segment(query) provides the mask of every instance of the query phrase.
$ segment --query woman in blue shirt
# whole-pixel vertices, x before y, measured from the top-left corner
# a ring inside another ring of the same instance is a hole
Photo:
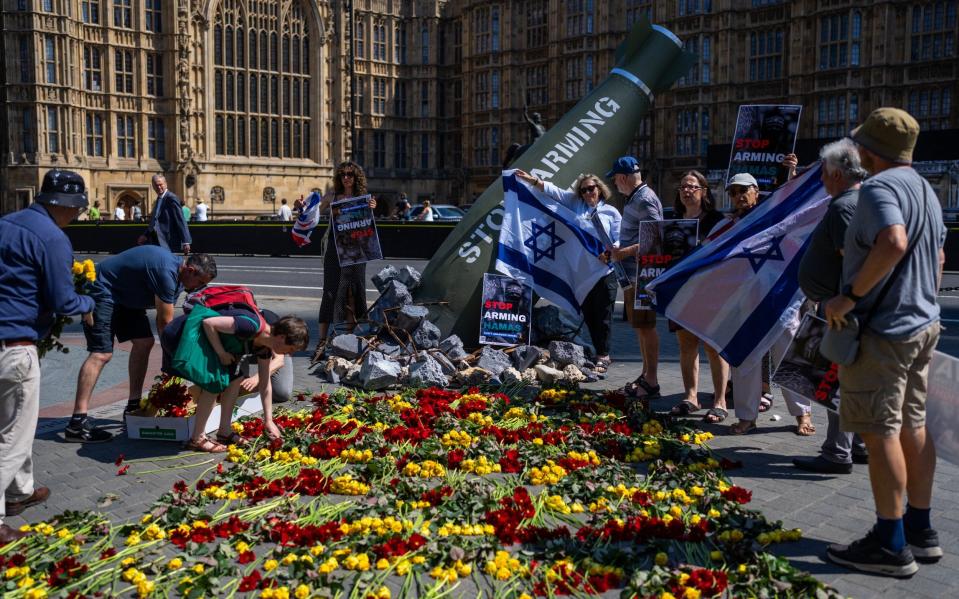
[[[617,209],[604,201],[611,196],[611,192],[602,179],[593,174],[582,174],[577,178],[572,187],[573,191],[562,190],[555,185],[518,169],[515,174],[519,178],[531,184],[576,214],[581,226],[591,225],[590,215],[595,210],[614,244],[618,247],[621,216]],[[582,307],[584,320],[590,334],[596,354],[596,371],[601,374],[605,373],[611,361],[609,354],[613,309],[617,292],[616,276],[610,271],[606,276],[599,280],[583,301]],[[599,257],[604,263],[608,263],[609,257],[605,253]]]

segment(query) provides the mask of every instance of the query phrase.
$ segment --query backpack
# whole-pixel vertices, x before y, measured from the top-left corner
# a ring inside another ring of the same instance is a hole
[[[258,322],[256,334],[261,333],[266,325],[266,321],[257,306],[253,292],[248,287],[236,285],[218,285],[205,287],[188,295],[183,304],[184,312],[189,313],[195,305],[201,305],[218,312],[238,309],[250,312],[250,316],[256,318]]]

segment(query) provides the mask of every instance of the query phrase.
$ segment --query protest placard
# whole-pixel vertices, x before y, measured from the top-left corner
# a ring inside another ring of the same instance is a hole
[[[370,194],[361,197],[348,198],[332,203],[331,208],[333,233],[334,241],[340,266],[346,266],[364,263],[383,258],[372,210],[369,206]]]
[[[782,162],[786,155],[794,151],[802,107],[798,105],[741,105],[739,109],[726,180],[728,181],[733,175],[744,172],[752,174],[757,180],[760,192],[769,192],[786,182],[786,170],[782,166]]]
[[[529,343],[532,302],[532,288],[509,276],[485,272],[483,280],[482,309],[481,308],[479,343],[484,344],[509,346]]]
[[[959,359],[936,350],[930,363],[926,405],[926,421],[928,433],[932,437],[938,458],[959,465],[959,391]]]
[[[806,398],[832,411],[838,411],[839,393],[838,366],[820,354],[819,347],[826,330],[827,324],[824,320],[812,314],[805,314],[792,341],[772,378],[773,382]]]
[[[646,284],[662,274],[666,270],[696,248],[698,244],[698,219],[675,219],[675,220],[641,221],[639,228],[639,251],[637,255],[637,274],[634,310],[653,310],[653,301],[651,295],[645,289]]]

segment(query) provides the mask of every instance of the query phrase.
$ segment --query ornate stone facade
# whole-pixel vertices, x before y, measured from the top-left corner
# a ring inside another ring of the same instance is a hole
[[[693,167],[707,172],[718,187],[738,105],[745,103],[803,103],[800,137],[810,148],[841,135],[877,105],[898,105],[913,111],[926,131],[935,130],[942,148],[918,166],[934,183],[945,205],[959,206],[959,154],[956,150],[959,84],[957,1],[761,0],[519,0],[512,2],[469,0],[2,0],[1,118],[8,128],[0,143],[0,199],[5,212],[29,202],[46,170],[57,165],[81,171],[106,215],[117,205],[140,201],[144,214],[151,208],[150,175],[161,171],[191,207],[202,195],[215,215],[267,215],[286,197],[290,202],[313,189],[329,189],[333,164],[351,155],[367,169],[370,190],[388,201],[405,191],[415,203],[432,196],[437,203],[467,203],[497,177],[509,143],[529,141],[524,104],[549,126],[601,81],[613,64],[613,52],[631,24],[646,13],[678,34],[701,59],[678,85],[657,97],[653,112],[642,122],[632,151],[643,160],[648,179],[668,198],[679,174]]]

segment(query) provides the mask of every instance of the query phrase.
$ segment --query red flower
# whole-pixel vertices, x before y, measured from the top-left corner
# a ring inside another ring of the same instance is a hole
[[[253,562],[256,558],[254,552],[250,551],[246,551],[238,554],[237,562],[242,565],[248,564]]]
[[[125,458],[124,454],[121,453],[117,458],[114,463],[115,463],[115,466],[119,467],[123,462]]]
[[[737,486],[732,486],[720,494],[726,499],[741,504],[745,504],[751,501],[751,491]]]
[[[503,473],[521,473],[524,467],[522,463],[519,459],[519,452],[515,449],[509,449],[504,454],[499,461],[500,466]]]
[[[121,467],[120,467],[117,472],[117,476],[127,475],[126,474],[130,467],[129,465],[125,465]]]
[[[465,457],[465,452],[461,449],[455,449],[447,452],[447,463],[449,468],[454,469],[459,467]]]
[[[255,590],[260,586],[261,578],[262,578],[258,570],[254,570],[251,574],[242,578],[237,591],[244,592],[249,592]]]

